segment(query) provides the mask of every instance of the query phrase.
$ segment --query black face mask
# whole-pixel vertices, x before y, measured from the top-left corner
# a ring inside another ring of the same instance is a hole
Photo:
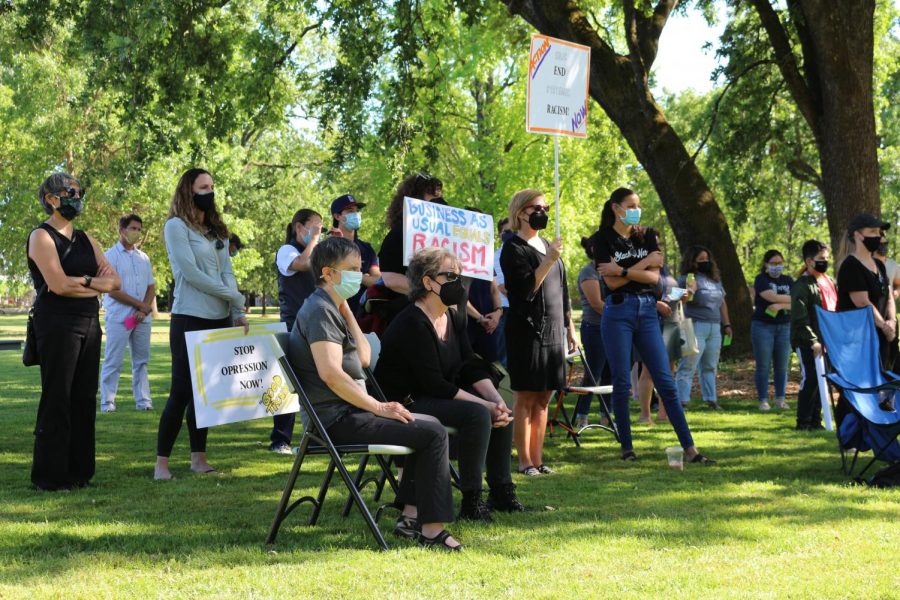
[[[441,284],[440,293],[438,295],[442,303],[446,306],[456,306],[462,303],[466,298],[466,292],[461,278],[454,281]]]
[[[62,217],[68,221],[71,221],[81,214],[83,207],[83,202],[81,198],[64,197],[60,197],[60,206],[56,209]]]
[[[813,267],[815,271],[819,273],[823,273],[827,272],[829,265],[829,261],[825,260],[819,260],[815,261]]]
[[[549,218],[548,214],[543,211],[535,211],[530,214],[528,220],[529,225],[532,229],[537,230],[542,230],[546,228],[548,224]]]
[[[214,206],[215,196],[214,190],[210,192],[201,194],[197,193],[193,193],[193,202],[196,207],[202,211],[205,212],[209,211]]]
[[[878,249],[881,244],[881,236],[864,236],[862,242],[864,247],[870,252],[874,252]]]
[[[708,274],[712,272],[712,263],[709,261],[697,262],[697,272],[704,274]]]
[[[888,244],[889,243],[885,242],[880,244],[878,249],[878,253],[884,256],[887,256]]]

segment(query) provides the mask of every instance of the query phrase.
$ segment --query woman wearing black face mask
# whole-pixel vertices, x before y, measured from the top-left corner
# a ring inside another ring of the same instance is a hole
[[[870,214],[862,213],[851,219],[845,241],[846,248],[845,257],[840,265],[837,278],[838,286],[838,311],[850,310],[871,306],[881,347],[881,353],[885,368],[891,368],[889,362],[890,344],[897,336],[896,311],[891,292],[891,286],[887,274],[885,264],[873,256],[882,242],[882,231],[888,229],[891,225]]]
[[[49,218],[30,234],[26,247],[29,267],[37,294],[33,306],[33,324],[40,365],[42,389],[37,418],[31,480],[37,488],[50,491],[86,486],[95,472],[95,421],[101,334],[98,316],[98,294],[119,290],[120,280],[96,242],[83,231],[74,229],[72,222],[82,211],[84,197],[83,188],[77,179],[65,173],[56,173],[45,179],[38,192],[39,201]]]
[[[239,325],[249,328],[244,312],[244,297],[238,290],[229,255],[229,233],[216,208],[213,179],[206,170],[193,168],[183,174],[175,190],[168,219],[164,227],[164,236],[174,278],[174,301],[171,309],[170,348],[172,360],[170,394],[160,420],[157,444],[157,458],[153,478],[164,480],[173,478],[169,468],[169,457],[186,414],[191,448],[191,470],[196,473],[209,473],[214,471],[207,461],[206,452],[207,428],[198,429],[196,425],[185,332],[228,327]]]
[[[514,438],[518,456],[519,472],[531,476],[553,472],[543,461],[542,452],[547,419],[548,404],[552,393],[565,385],[565,350],[574,351],[576,347],[564,265],[560,259],[562,245],[559,238],[552,243],[538,236],[539,231],[547,227],[549,207],[541,191],[531,189],[516,192],[509,204],[510,227],[518,234],[503,244],[500,259],[510,306],[505,327],[508,367],[511,386],[514,391]]]
[[[717,401],[716,377],[723,335],[732,335],[724,289],[718,269],[711,252],[706,247],[695,245],[688,249],[683,258],[679,286],[688,288],[689,298],[684,304],[684,316],[692,319],[699,348],[699,354],[682,357],[676,375],[680,403],[685,406],[689,403],[693,377],[699,366],[702,397],[709,407],[715,410],[721,409]]]
[[[802,256],[804,260],[804,269],[791,289],[791,344],[795,349],[800,359],[801,373],[801,387],[798,395],[796,429],[801,430],[816,430],[823,429],[821,422],[822,417],[815,363],[815,358],[823,355],[815,307],[820,306],[829,311],[835,311],[837,307],[837,293],[834,283],[827,274],[829,266],[829,247],[817,240],[809,240],[802,245]]]
[[[410,411],[435,416],[442,424],[458,429],[460,486],[463,496],[459,518],[491,522],[490,508],[507,512],[524,510],[516,497],[510,474],[510,458],[512,441],[511,414],[481,361],[474,354],[469,343],[465,322],[457,308],[465,297],[458,260],[453,254],[441,248],[425,248],[413,257],[407,271],[410,288],[408,296],[413,303],[400,312],[383,334],[381,351],[376,368],[376,378],[390,400],[413,399]],[[484,468],[489,488],[489,506],[482,502],[482,472]],[[399,527],[408,529],[407,524],[399,523]]]

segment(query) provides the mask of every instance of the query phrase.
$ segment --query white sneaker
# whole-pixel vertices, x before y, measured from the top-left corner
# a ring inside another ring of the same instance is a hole
[[[765,412],[770,410],[770,406],[768,402],[766,401],[761,401],[759,404],[759,410]]]
[[[116,412],[116,407],[113,403],[108,405],[101,405],[101,412],[104,413],[109,413]]]
[[[776,408],[786,410],[790,408],[788,404],[786,403],[785,399],[776,399],[774,403],[775,403]]]
[[[154,407],[152,403],[147,403],[149,404],[145,404],[136,406],[136,410],[139,411],[152,411]]]

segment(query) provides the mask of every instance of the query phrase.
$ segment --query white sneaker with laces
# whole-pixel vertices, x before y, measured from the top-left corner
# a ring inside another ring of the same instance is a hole
[[[766,401],[761,401],[759,404],[759,410],[765,412],[770,410],[770,406],[768,402]]]
[[[786,403],[785,399],[781,398],[783,399],[777,399],[775,400],[775,404],[776,408],[785,410],[790,408],[788,404]]]

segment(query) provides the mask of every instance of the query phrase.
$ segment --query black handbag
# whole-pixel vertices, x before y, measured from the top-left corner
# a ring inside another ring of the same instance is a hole
[[[24,345],[22,360],[24,366],[28,367],[40,364],[40,357],[37,346],[36,335],[34,328],[34,307],[41,295],[47,288],[46,282],[39,290],[29,311],[26,327],[26,337]],[[72,242],[60,258],[60,266],[63,263],[69,254],[74,244],[74,233]]]

